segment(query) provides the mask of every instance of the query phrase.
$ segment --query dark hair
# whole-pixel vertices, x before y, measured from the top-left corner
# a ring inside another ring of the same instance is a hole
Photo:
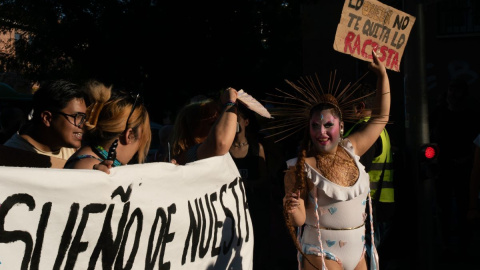
[[[310,110],[309,119],[310,120],[315,112],[320,112],[320,111],[332,109],[333,113],[332,114],[340,118],[340,121],[343,121],[341,112],[339,108],[339,107],[334,104],[328,103],[320,103],[316,105]],[[308,134],[309,129],[307,125],[307,129],[306,130]]]
[[[40,118],[40,113],[44,111],[60,111],[66,107],[71,100],[78,98],[82,99],[87,100],[86,95],[83,89],[78,85],[74,83],[64,80],[52,80],[41,83],[39,89],[34,93],[33,98],[33,122]]]
[[[250,109],[245,105],[239,102],[237,106],[237,115],[241,116],[243,119],[247,119],[249,120],[249,124],[246,128],[246,135],[248,139],[252,139],[252,137],[257,137],[260,130],[260,128],[255,112]]]

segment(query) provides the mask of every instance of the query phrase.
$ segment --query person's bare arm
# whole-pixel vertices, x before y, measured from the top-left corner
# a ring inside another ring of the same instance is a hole
[[[266,159],[265,152],[262,144],[260,143],[258,143],[259,149],[259,158],[260,156],[258,167],[259,165],[259,173],[260,177],[259,181],[261,186],[266,187],[268,187],[268,179],[267,174]]]
[[[229,103],[236,103],[237,99],[237,92],[234,88],[229,88],[222,93],[221,100],[222,104],[225,104],[219,117],[213,126],[205,141],[199,147],[197,151],[197,159],[203,159],[211,157],[224,155],[229,152],[229,150],[234,140],[237,126],[237,117],[236,106]]]
[[[375,52],[372,52],[373,62],[369,63],[369,67],[377,76],[377,87],[374,107],[372,111],[372,116],[368,122],[367,126],[363,129],[348,136],[358,156],[362,156],[374,143],[380,135],[389,119],[391,101],[390,88],[390,84],[385,66],[380,62]]]

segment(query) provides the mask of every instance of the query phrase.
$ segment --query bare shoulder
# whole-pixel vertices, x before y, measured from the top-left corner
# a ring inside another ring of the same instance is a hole
[[[83,147],[78,150],[70,159],[71,161],[67,163],[68,167],[66,168],[77,169],[92,169],[94,165],[100,163],[101,161],[89,147]]]
[[[258,146],[260,151],[264,151],[264,148],[262,143],[258,142]]]
[[[317,167],[316,166],[316,161],[315,157],[306,157],[305,159],[305,163],[306,163],[312,167],[313,168]]]
[[[263,145],[260,143],[258,143],[259,151],[259,156],[264,158],[265,160],[265,153]]]
[[[93,166],[101,162],[97,159],[93,157],[86,157],[81,159],[76,160],[71,163],[70,168],[75,169],[93,169]]]

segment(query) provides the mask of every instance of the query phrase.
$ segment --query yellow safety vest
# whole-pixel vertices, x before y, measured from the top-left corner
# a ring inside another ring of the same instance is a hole
[[[385,162],[385,169],[379,201],[382,202],[393,203],[394,201],[393,169],[393,155],[391,151],[391,147],[390,140],[389,136],[385,128],[380,135],[382,142],[382,153],[376,157],[372,160],[372,164],[369,171],[370,181],[371,197],[375,199],[375,194],[378,187],[379,182]],[[356,123],[344,136],[347,137],[357,124],[369,121],[369,116]]]

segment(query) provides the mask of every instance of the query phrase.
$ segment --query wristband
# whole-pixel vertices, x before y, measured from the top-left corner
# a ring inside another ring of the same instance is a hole
[[[234,102],[228,102],[226,103],[225,104],[225,111],[228,112],[232,112],[236,114],[237,112],[237,104]]]
[[[236,102],[230,101],[227,102],[223,105],[228,106],[236,106],[237,105]]]

